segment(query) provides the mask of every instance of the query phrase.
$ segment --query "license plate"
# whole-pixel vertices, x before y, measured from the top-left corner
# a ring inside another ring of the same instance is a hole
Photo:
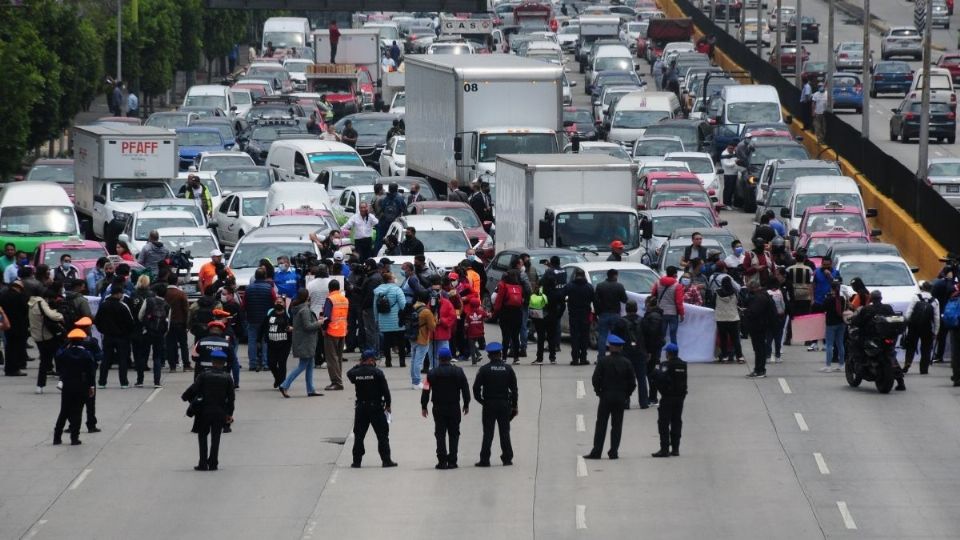
[[[197,285],[191,284],[185,284],[181,286],[181,287],[184,293],[188,294],[188,295],[197,293]]]
[[[946,186],[946,192],[949,193],[960,193],[960,185],[948,185],[950,186]]]

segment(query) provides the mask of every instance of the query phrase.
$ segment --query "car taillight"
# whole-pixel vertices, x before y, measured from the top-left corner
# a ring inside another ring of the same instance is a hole
[[[881,74],[875,74],[874,76],[874,80],[877,81],[884,80],[884,76]]]
[[[956,114],[953,112],[948,112],[947,115],[947,119],[950,120],[955,120],[956,118]]]
[[[845,59],[849,57],[847,53],[842,53],[840,54],[839,54],[838,58],[843,59]]]
[[[954,93],[950,95],[952,96],[951,97],[950,101],[955,103],[957,101],[957,97],[955,93]]]
[[[857,92],[862,92],[862,84],[856,84],[854,87],[854,91]]]
[[[912,71],[907,75],[907,79],[911,81],[914,79],[914,75],[915,73],[916,72]]]
[[[916,116],[914,113],[910,112],[904,114],[904,120],[909,120],[907,121],[913,120],[917,117]]]

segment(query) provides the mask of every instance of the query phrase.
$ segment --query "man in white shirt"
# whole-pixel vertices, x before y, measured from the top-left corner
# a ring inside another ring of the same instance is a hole
[[[731,142],[720,156],[720,162],[722,167],[724,178],[722,189],[722,200],[725,207],[730,208],[732,207],[737,177],[739,169],[737,164],[736,145]]]
[[[329,282],[331,280],[327,266],[322,264],[315,268],[313,278],[307,282],[305,287],[308,293],[309,309],[319,318],[322,314],[329,292]],[[320,332],[320,339],[318,339],[317,346],[315,350],[314,361],[316,368],[324,363],[323,348],[323,332]]]
[[[359,206],[359,212],[353,215],[342,227],[341,232],[346,235],[353,231],[354,248],[357,252],[360,260],[365,260],[373,256],[373,230],[378,224],[378,219],[369,212],[368,202],[361,202]]]
[[[330,141],[341,142],[340,134],[337,134],[335,124],[329,121],[326,125],[327,130],[320,137],[321,140]]]
[[[818,141],[822,143],[825,141],[825,115],[827,103],[827,96],[823,83],[819,83],[817,92],[813,94],[812,98],[814,119],[814,128]]]
[[[812,100],[812,88],[809,79],[805,76],[800,99],[801,113],[801,118],[804,129],[809,129],[811,124]]]

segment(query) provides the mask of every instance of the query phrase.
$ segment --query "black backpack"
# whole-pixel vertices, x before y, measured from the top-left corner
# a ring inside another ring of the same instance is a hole
[[[68,332],[74,328],[76,321],[80,319],[80,314],[73,299],[62,299],[50,307],[54,309],[63,316],[64,320],[61,324],[64,332]]]
[[[405,338],[411,341],[416,340],[418,336],[420,327],[419,318],[422,311],[427,306],[420,306],[415,309],[410,311],[405,320],[405,325],[404,332]]]
[[[917,330],[930,329],[935,315],[935,311],[932,304],[932,301],[924,298],[918,294],[919,300],[915,303],[908,322],[910,329]]]
[[[157,297],[151,297],[146,300],[147,304],[142,323],[147,333],[152,336],[161,336],[166,334],[169,329],[169,308],[167,303],[163,298]]]
[[[377,312],[381,314],[388,314],[391,312],[393,304],[385,292],[377,296],[376,304]]]

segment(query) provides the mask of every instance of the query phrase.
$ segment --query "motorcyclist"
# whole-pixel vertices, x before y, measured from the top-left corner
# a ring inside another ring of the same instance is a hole
[[[851,318],[851,324],[859,329],[860,341],[857,345],[862,352],[864,343],[873,336],[875,331],[874,320],[877,316],[885,317],[896,315],[893,307],[888,304],[883,303],[882,295],[879,290],[875,290],[870,293],[870,303],[862,308]],[[897,385],[895,389],[899,391],[906,391],[902,371],[896,359],[893,347],[887,348]]]

